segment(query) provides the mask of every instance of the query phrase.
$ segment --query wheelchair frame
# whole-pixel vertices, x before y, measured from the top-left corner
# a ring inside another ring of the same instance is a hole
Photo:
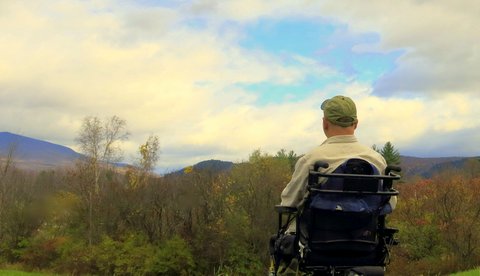
[[[387,166],[384,175],[347,174],[339,173],[326,173],[318,172],[319,168],[328,168],[328,163],[317,161],[311,168],[309,172],[307,189],[311,195],[315,193],[324,194],[355,195],[364,196],[372,195],[387,196],[389,200],[391,196],[395,196],[400,193],[393,188],[393,181],[400,179],[400,176],[393,172],[400,172],[402,168],[395,166]],[[376,228],[377,232],[378,242],[375,246],[375,253],[379,256],[375,261],[362,263],[335,262],[331,264],[322,263],[318,265],[310,263],[307,259],[309,253],[308,243],[301,251],[298,247],[300,234],[296,233],[294,241],[295,249],[295,255],[291,257],[298,259],[299,271],[311,275],[384,275],[385,268],[389,261],[389,251],[391,246],[399,244],[394,236],[398,229],[386,227],[385,219],[387,215],[379,215]],[[345,180],[368,181],[375,180],[382,181],[382,190],[362,189],[361,185],[356,187],[350,187],[350,190],[337,190],[323,189],[319,180],[322,178],[341,178]],[[288,227],[294,220],[297,225],[297,233],[299,230],[299,218],[303,210],[299,210],[295,207],[277,205],[275,208],[278,214],[278,231],[275,239],[278,240],[286,233]],[[274,274],[276,276],[282,256],[274,256],[275,252],[271,252],[274,259]],[[347,243],[355,240],[346,240]],[[274,246],[279,247],[276,243]]]

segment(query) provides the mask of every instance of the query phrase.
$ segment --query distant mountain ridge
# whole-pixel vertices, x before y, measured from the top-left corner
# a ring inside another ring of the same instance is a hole
[[[39,169],[51,168],[73,164],[76,160],[82,156],[82,155],[67,147],[49,142],[24,136],[7,132],[0,132],[0,157],[5,158],[8,154],[10,150],[13,150],[13,157],[16,163],[20,168]]]
[[[0,159],[4,158],[8,155],[9,150],[13,148],[13,157],[17,166],[22,169],[36,170],[53,169],[57,167],[68,166],[73,165],[82,155],[67,147],[49,142],[8,132],[0,132]],[[466,161],[471,158],[461,157],[451,157],[425,158],[406,156],[401,156],[401,161],[402,173],[406,178],[417,175],[425,178],[429,178],[434,174],[447,168],[459,168],[463,166]],[[229,161],[215,160],[212,159],[203,161],[191,166],[195,170],[207,170],[213,172],[221,172],[230,170],[235,164]],[[175,174],[184,174],[184,169],[172,173]]]
[[[210,160],[202,161],[194,165],[193,166],[194,169],[199,170],[222,171],[226,171],[230,170],[233,166],[234,164],[233,162],[217,160],[212,159]]]
[[[403,175],[407,177],[410,176],[420,176],[424,178],[429,178],[439,172],[448,168],[458,168],[462,167],[469,158],[465,157],[449,157],[429,158],[425,158],[406,156],[401,156],[400,160],[401,160],[400,166],[402,170]]]
[[[193,171],[206,171],[210,172],[217,173],[228,171],[234,166],[234,163],[229,161],[225,161],[212,159],[211,160],[207,160],[199,162],[194,165],[187,167],[181,169],[170,173],[165,174],[168,175],[182,175],[189,171],[189,169],[193,169]]]

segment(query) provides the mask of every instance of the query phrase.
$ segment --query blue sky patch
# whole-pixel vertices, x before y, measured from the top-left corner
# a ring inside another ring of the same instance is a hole
[[[362,52],[354,51],[355,46],[362,45],[374,45],[380,42],[380,36],[374,33],[356,34],[349,33],[347,25],[335,24],[320,20],[312,21],[293,20],[277,21],[264,19],[245,27],[245,38],[240,42],[240,46],[248,49],[261,50],[274,55],[282,56],[285,66],[303,66],[290,57],[298,55],[318,61],[320,65],[330,67],[337,71],[340,75],[332,76],[322,76],[308,75],[304,81],[291,85],[284,85],[268,83],[261,83],[242,85],[242,88],[257,94],[258,98],[257,104],[261,105],[299,100],[303,99],[314,91],[322,88],[333,81],[343,83],[354,81],[371,84],[395,68],[395,61],[403,52],[399,50],[386,53],[382,52]]]
[[[270,82],[264,82],[249,84],[237,84],[236,86],[248,92],[254,93],[257,97],[256,105],[263,106],[270,104],[278,104],[286,102],[298,102],[308,97],[314,92],[327,86],[332,83],[332,78],[324,78],[324,79],[311,76],[307,76],[303,81],[296,84],[291,84],[287,85],[283,84],[277,84]]]
[[[256,24],[250,25],[246,27],[246,38],[241,42],[241,46],[246,48],[261,49],[270,52],[288,52],[308,56],[313,55],[317,49],[324,46],[329,36],[335,31],[335,26],[319,22],[295,21],[285,21],[259,20]]]

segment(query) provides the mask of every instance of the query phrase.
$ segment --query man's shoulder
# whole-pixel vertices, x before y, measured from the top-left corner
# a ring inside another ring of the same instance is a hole
[[[383,172],[385,169],[387,165],[385,158],[379,153],[371,148],[366,147],[368,148],[368,149],[367,153],[364,155],[364,159],[365,159],[371,163],[381,172]]]
[[[363,159],[371,163],[381,171],[383,171],[386,166],[385,160],[383,156],[372,148],[365,145],[355,140],[345,143],[340,142],[337,139],[336,142],[330,143],[324,143],[314,148],[302,157],[301,163],[311,165],[317,161],[323,161],[328,162],[330,166],[337,166],[352,158],[358,158]]]

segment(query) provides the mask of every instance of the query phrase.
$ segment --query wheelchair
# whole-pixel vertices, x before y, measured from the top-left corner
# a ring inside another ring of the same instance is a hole
[[[398,191],[393,188],[393,181],[401,179],[397,173],[401,171],[400,167],[388,166],[382,176],[372,164],[364,160],[354,158],[346,161],[331,173],[321,173],[319,168],[328,168],[328,164],[320,161],[311,166],[308,178],[308,195],[301,209],[283,206],[275,206],[278,216],[278,232],[270,239],[270,252],[273,262],[274,270],[271,275],[278,275],[280,263],[287,265],[295,258],[298,264],[297,271],[304,275],[343,275],[347,276],[362,275],[368,276],[375,275],[383,275],[390,259],[390,248],[398,243],[394,236],[398,229],[386,227],[386,216],[393,211],[388,201],[393,196],[398,195]],[[296,233],[286,233],[290,223],[296,223]]]

